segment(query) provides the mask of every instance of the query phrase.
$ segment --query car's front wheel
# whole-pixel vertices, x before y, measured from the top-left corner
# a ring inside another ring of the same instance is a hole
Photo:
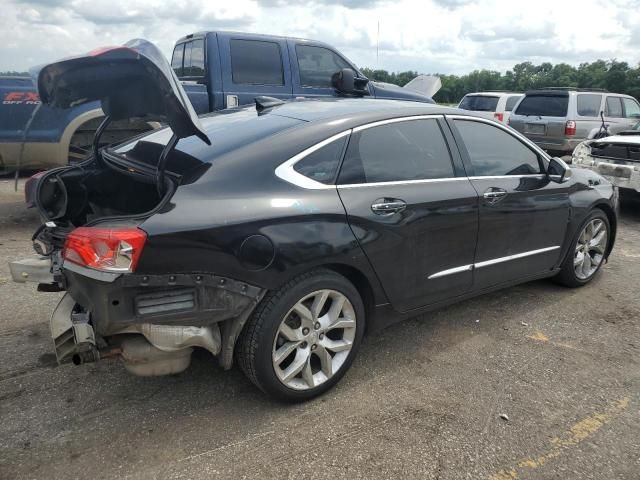
[[[351,364],[357,352],[364,330],[364,306],[356,288],[343,276],[328,270],[316,270],[296,278],[278,290],[267,295],[260,304],[247,324],[237,344],[236,355],[240,367],[253,383],[268,394],[285,401],[304,401],[325,392],[339,381]]]
[[[604,262],[610,236],[610,226],[608,218],[602,210],[596,208],[587,217],[583,223],[562,266],[561,270],[555,278],[557,282],[570,287],[576,287],[584,285],[592,280]]]

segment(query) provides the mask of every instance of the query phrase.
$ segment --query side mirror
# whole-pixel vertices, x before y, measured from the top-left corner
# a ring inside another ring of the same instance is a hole
[[[349,68],[345,68],[332,75],[332,86],[338,91],[345,94],[360,95],[364,95],[368,94],[367,86],[368,80],[367,78],[356,77],[356,72]]]
[[[547,170],[547,174],[550,180],[559,183],[565,183],[571,178],[572,174],[571,168],[561,159],[557,157],[553,157],[550,161]]]

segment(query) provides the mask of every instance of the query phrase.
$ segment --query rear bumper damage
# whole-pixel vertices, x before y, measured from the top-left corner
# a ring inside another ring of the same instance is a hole
[[[574,160],[572,166],[588,169],[597,173],[619,188],[631,190],[640,193],[640,164],[637,162],[629,162],[619,161],[619,163],[615,163],[597,159],[590,156],[584,159]]]
[[[79,364],[109,357],[120,357],[128,371],[137,375],[160,375],[177,373],[187,368],[194,348],[204,348],[214,355],[225,370],[231,368],[235,343],[247,319],[264,295],[265,290],[239,281],[211,274],[169,274],[165,275],[105,274],[82,267],[64,267],[60,278],[60,289],[67,291],[50,318],[50,328],[58,362]],[[49,259],[45,257],[33,260],[12,262],[11,270],[14,281],[36,281],[43,285],[54,281]]]

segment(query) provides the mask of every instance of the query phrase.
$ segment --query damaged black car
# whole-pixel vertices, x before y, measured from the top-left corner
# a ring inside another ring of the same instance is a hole
[[[255,107],[231,109],[197,118],[167,61],[152,44],[137,41],[48,65],[39,72],[38,87],[43,102],[60,108],[100,99],[108,121],[152,115],[161,117],[167,126],[113,147],[96,148],[91,159],[36,175],[26,185],[28,199],[44,219],[33,239],[38,258],[10,263],[14,280],[39,282],[38,290],[66,292],[50,320],[57,361],[78,364],[118,356],[128,371],[140,375],[176,374],[187,368],[194,348],[208,349],[225,370],[237,363],[255,385],[276,398],[295,402],[315,397],[332,387],[348,371],[364,335],[424,311],[529,280],[550,277],[567,286],[583,286],[595,276],[613,249],[616,230],[617,191],[594,171],[573,171],[506,126],[458,110],[428,104],[358,98],[280,100],[257,97]],[[349,92],[353,78],[337,74],[334,79],[340,91]]]

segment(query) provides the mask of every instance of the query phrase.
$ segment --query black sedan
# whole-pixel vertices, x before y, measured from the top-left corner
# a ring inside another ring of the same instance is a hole
[[[125,118],[144,110],[165,115],[169,126],[112,148],[97,150],[92,160],[40,174],[28,186],[30,199],[42,214],[43,224],[33,237],[40,259],[11,264],[14,279],[37,278],[43,291],[67,291],[50,320],[58,361],[80,363],[119,356],[128,370],[139,375],[173,374],[187,368],[193,348],[208,349],[225,369],[235,361],[257,387],[277,398],[296,401],[312,398],[335,385],[352,363],[364,335],[418,313],[511,285],[547,277],[572,288],[591,282],[611,252],[616,232],[617,191],[608,181],[588,170],[573,171],[509,127],[456,110],[428,104],[355,98],[281,101],[267,98],[256,99],[256,105],[196,118],[169,69],[129,47],[58,63],[41,71],[39,88],[44,102],[60,106],[101,97],[108,118]],[[104,68],[103,57],[109,64],[111,78],[92,89],[86,83]]]

